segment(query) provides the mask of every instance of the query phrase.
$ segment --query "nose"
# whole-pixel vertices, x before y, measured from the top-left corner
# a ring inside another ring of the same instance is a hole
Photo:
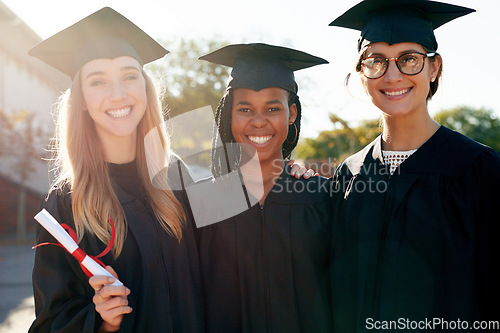
[[[120,100],[126,97],[126,92],[120,80],[114,80],[112,83],[110,94],[110,99],[113,100]]]
[[[258,128],[263,127],[267,124],[267,118],[262,115],[258,113],[256,114],[255,114],[251,121],[251,125]]]
[[[384,80],[389,82],[394,81],[398,81],[402,79],[403,75],[398,68],[396,63],[396,59],[392,58],[390,58],[388,63],[388,67],[384,76]]]

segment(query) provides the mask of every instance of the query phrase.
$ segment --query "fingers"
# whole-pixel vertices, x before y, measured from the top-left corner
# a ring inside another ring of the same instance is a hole
[[[93,299],[97,312],[100,313],[104,320],[105,317],[111,318],[131,312],[132,308],[128,306],[128,300],[126,296],[117,296],[101,297],[100,295],[96,294]]]
[[[116,279],[107,276],[99,275],[94,275],[89,279],[89,283],[93,289],[97,291],[103,288],[104,286],[112,284],[115,280]]]
[[[295,166],[294,164],[294,167],[292,167],[291,175],[297,177],[295,178],[299,179],[302,177],[305,179],[307,179],[315,175],[318,175],[311,169],[306,169],[305,167],[295,168],[295,172],[293,169]]]
[[[128,306],[128,301],[126,297],[120,296],[112,297],[108,297],[104,302],[100,303],[96,303],[96,298],[100,298],[96,294],[94,297],[94,302],[96,305],[96,312],[98,312],[103,320],[103,324],[101,328],[106,331],[114,331],[118,330],[123,319],[124,315],[132,312],[132,308]]]
[[[304,175],[302,176],[306,179],[307,179],[313,176],[319,176],[319,174],[317,173],[315,173],[315,171],[311,169],[308,169]]]
[[[303,167],[300,166],[300,164],[294,163],[291,165],[291,169],[290,173],[292,176],[296,176],[296,173],[300,171]],[[300,178],[299,176],[298,178]],[[305,168],[304,169],[305,171]]]
[[[117,274],[112,267],[108,265],[108,266],[105,267],[107,271],[111,273],[116,279],[118,279],[118,275]]]
[[[93,289],[97,291],[101,290],[104,286],[114,283],[116,278],[117,279],[118,279],[118,275],[117,274],[111,266],[106,266],[106,270],[111,273],[115,278],[108,277],[108,276],[99,275],[95,275],[93,276],[89,279],[89,283]]]
[[[311,169],[307,169],[303,166],[299,166],[301,165],[293,162],[295,161],[292,160],[287,163],[291,166],[291,169],[290,174],[298,179],[302,178],[307,179],[313,176],[319,176],[319,174],[315,172],[315,171]]]
[[[96,275],[89,278],[89,283],[95,291],[93,301],[96,305],[101,304],[107,301],[108,299],[116,297],[123,297],[126,298],[130,294],[130,290],[124,286],[115,286],[111,284],[115,281],[115,278],[100,275]],[[105,268],[113,275],[118,279],[116,272],[109,266]]]
[[[100,314],[101,318],[103,319],[103,323],[100,330],[109,332],[118,330],[125,314],[131,313],[134,310],[129,306],[127,297],[130,293],[129,289],[123,286],[104,285],[100,290],[96,290],[93,300],[96,312]]]
[[[107,300],[108,298],[115,297],[125,297],[129,295],[131,291],[127,288],[123,286],[117,286],[107,285],[98,290],[96,290],[95,297],[97,297],[101,302]]]
[[[93,298],[93,302],[96,310],[100,315],[104,322],[101,326],[100,330],[109,332],[118,330],[124,315],[132,312],[132,308],[128,306],[128,301],[127,297],[130,293],[130,290],[124,286],[115,286],[111,284],[119,277],[110,265],[105,269],[112,274],[115,278],[99,275],[92,276],[89,280],[91,287],[95,290],[95,294]]]

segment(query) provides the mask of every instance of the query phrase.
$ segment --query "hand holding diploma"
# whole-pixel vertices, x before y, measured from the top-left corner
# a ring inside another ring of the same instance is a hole
[[[127,298],[130,293],[130,290],[124,286],[113,286],[112,283],[115,280],[106,276],[100,275],[95,275],[89,279],[89,283],[95,291],[93,302],[95,305],[95,309],[100,315],[103,321],[99,331],[108,332],[118,331],[125,315],[132,312],[132,308],[128,304],[128,300]],[[118,277],[115,271],[109,266],[105,268],[117,279]]]
[[[116,280],[111,285],[118,286],[124,286],[121,282],[93,259],[86,254],[63,228],[54,218],[49,212],[44,209],[42,209],[34,218],[71,254],[93,275],[101,275],[110,277]]]

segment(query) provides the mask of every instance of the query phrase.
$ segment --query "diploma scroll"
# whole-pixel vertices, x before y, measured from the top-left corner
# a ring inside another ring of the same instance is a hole
[[[69,253],[73,255],[79,248],[78,244],[74,241],[71,237],[62,227],[49,212],[43,209],[34,217]],[[84,259],[80,262],[84,267],[94,275],[102,275],[111,277],[115,279],[115,282],[110,285],[120,286],[124,285],[110,273],[96,262],[94,259],[85,254]]]

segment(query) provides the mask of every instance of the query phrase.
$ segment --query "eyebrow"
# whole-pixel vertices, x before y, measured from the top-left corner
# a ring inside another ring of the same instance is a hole
[[[134,70],[140,73],[140,69],[134,66],[125,66],[120,69],[121,72],[125,72],[130,70]],[[102,71],[96,71],[88,74],[85,78],[86,79],[93,76],[103,75],[106,73]]]
[[[269,105],[274,104],[279,104],[283,105],[283,103],[279,100],[269,100],[271,101],[267,101],[265,104]]]
[[[424,52],[417,50],[413,49],[410,49],[403,51],[398,54],[398,57],[403,54],[415,52],[420,53],[426,53],[424,50]],[[387,56],[383,53],[375,52],[373,53],[369,53],[365,56],[369,57],[376,56],[381,56],[385,57]]]
[[[239,101],[235,104],[236,106],[239,105],[249,106],[253,104],[251,102],[244,100],[240,100],[242,101]],[[271,100],[264,103],[267,105],[278,104],[284,105],[283,104],[280,100]]]

